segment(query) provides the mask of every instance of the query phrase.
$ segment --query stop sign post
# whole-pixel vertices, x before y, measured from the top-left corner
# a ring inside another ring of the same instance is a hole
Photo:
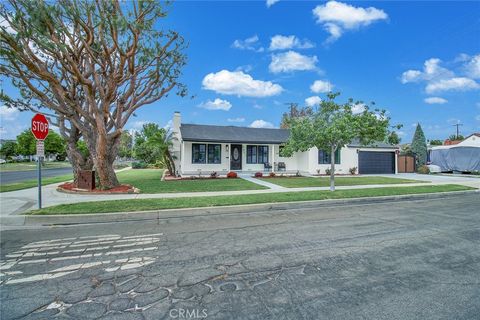
[[[37,114],[32,118],[31,125],[31,131],[37,141],[37,157],[38,179],[38,207],[40,210],[42,206],[41,183],[41,161],[44,156],[44,141],[48,134],[49,130],[49,124],[47,118],[42,114]]]

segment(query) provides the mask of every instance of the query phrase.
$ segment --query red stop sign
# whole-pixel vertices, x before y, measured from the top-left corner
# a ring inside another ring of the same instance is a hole
[[[37,114],[32,118],[31,125],[31,131],[37,140],[43,140],[47,137],[49,130],[49,125],[48,121],[44,115],[42,114]]]

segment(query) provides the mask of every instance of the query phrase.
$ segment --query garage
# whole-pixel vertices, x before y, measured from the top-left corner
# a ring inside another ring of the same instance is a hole
[[[395,152],[386,152],[364,151],[359,151],[359,174],[395,174]]]

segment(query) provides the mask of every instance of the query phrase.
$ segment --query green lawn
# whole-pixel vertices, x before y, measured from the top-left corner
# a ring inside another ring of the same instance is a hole
[[[38,186],[37,185],[37,179],[31,179],[33,180],[28,180],[20,182],[13,183],[7,184],[0,184],[0,192],[6,192],[13,191],[30,188]],[[70,174],[66,174],[68,175],[64,175],[53,177],[42,178],[42,186],[45,185],[62,182],[72,180],[74,175]]]
[[[367,177],[335,177],[335,186],[371,185],[374,184],[398,184],[411,183],[426,182],[424,181],[406,179],[375,176],[369,176]],[[330,184],[329,177],[320,177],[316,178],[312,177],[277,177],[273,178],[260,178],[265,181],[285,187],[289,188],[312,187],[328,187]]]
[[[133,169],[116,173],[121,184],[130,184],[140,189],[141,193],[166,193],[189,192],[226,191],[266,189],[267,188],[239,178],[235,179],[206,179],[188,180],[166,181],[161,181],[163,170],[157,169]],[[7,184],[0,184],[0,192],[5,192],[19,190],[37,186],[37,179],[22,182]],[[42,178],[42,185],[51,184],[70,180],[74,179],[72,175],[63,175],[58,177]]]
[[[37,163],[35,162],[22,162],[18,163],[8,163],[0,164],[0,172],[17,171],[25,171],[36,170],[37,168]],[[71,164],[68,162],[59,162],[56,161],[52,162],[44,162],[42,169],[62,168],[71,167]]]
[[[473,188],[457,185],[435,185],[433,186],[401,187],[394,187],[363,189],[338,190],[334,192],[326,191],[291,192],[285,193],[267,193],[246,195],[203,197],[176,198],[166,199],[143,199],[87,202],[54,206],[29,212],[29,214],[45,215],[52,214],[85,214],[115,212],[138,211],[168,209],[181,208],[208,207],[249,204],[270,203],[316,200],[351,198],[415,194],[456,191],[469,190],[473,190]]]
[[[141,193],[167,193],[190,192],[226,191],[245,190],[265,189],[267,188],[239,178],[233,179],[227,179],[223,178],[219,179],[206,179],[186,180],[164,181],[160,181],[163,170],[155,169],[133,169],[118,173],[118,177],[121,183],[132,185],[140,189]]]

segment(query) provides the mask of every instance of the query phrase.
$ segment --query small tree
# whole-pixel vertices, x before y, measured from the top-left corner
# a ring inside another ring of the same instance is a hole
[[[289,111],[284,113],[283,113],[280,125],[280,128],[289,128],[291,119],[297,118],[300,117],[309,116],[313,114],[313,108],[309,107],[299,107],[297,103],[290,103]]]
[[[411,150],[416,156],[417,161],[419,166],[424,165],[425,165],[427,156],[427,146],[425,136],[420,124],[417,124],[417,125],[413,138],[411,146]]]
[[[335,169],[335,151],[349,143],[357,137],[363,145],[369,145],[377,141],[384,141],[389,133],[389,119],[385,114],[385,110],[378,110],[370,111],[367,106],[362,113],[356,114],[352,113],[353,100],[351,98],[346,104],[336,104],[335,99],[340,93],[329,93],[326,100],[322,100],[320,108],[307,115],[290,119],[290,136],[284,147],[282,154],[290,157],[294,152],[305,151],[315,146],[320,150],[328,151],[330,155],[330,190],[335,191],[334,175]]]
[[[25,129],[21,134],[17,136],[17,146],[16,153],[27,156],[34,155],[36,152],[36,140],[32,133],[31,133],[30,129]],[[64,155],[65,153],[66,144],[64,139],[60,135],[53,131],[50,131],[44,142],[45,154],[57,154]]]
[[[173,157],[170,152],[170,148],[172,144],[172,134],[163,128],[160,128],[157,124],[151,123],[143,124],[142,130],[136,134],[134,152],[136,158],[150,164],[160,162],[168,169],[171,174],[175,175],[175,166]]]
[[[452,141],[459,140],[464,140],[464,136],[459,134],[458,136],[455,134],[453,134],[449,136],[448,139]]]
[[[434,140],[430,140],[430,145],[440,146],[444,144],[443,143],[441,140],[436,139]]]
[[[131,135],[129,131],[123,131],[121,137],[119,147],[118,155],[123,158],[131,158],[132,156],[133,140],[132,133]]]
[[[14,141],[7,141],[1,145],[0,154],[5,157],[6,160],[18,154],[16,150],[17,148],[17,143]]]
[[[401,139],[398,134],[394,131],[393,131],[388,135],[387,142],[392,145],[396,145],[400,144],[401,140]]]

